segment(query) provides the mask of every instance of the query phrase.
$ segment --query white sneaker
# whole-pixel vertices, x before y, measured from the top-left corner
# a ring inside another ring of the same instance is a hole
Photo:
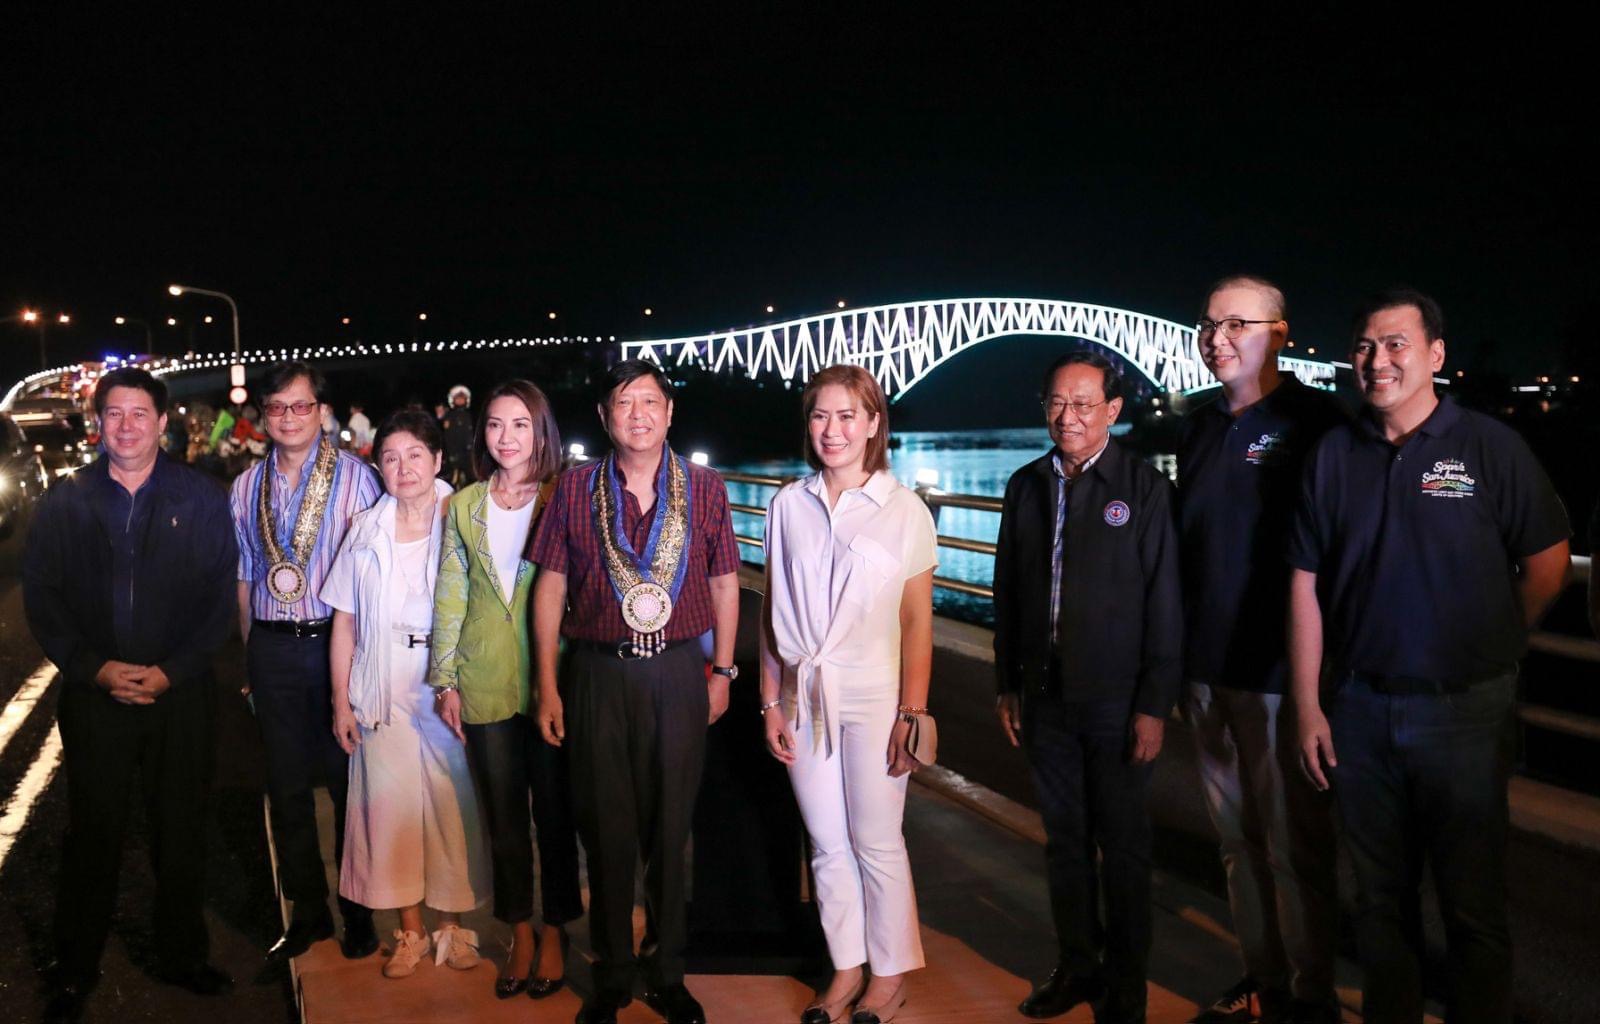
[[[433,933],[436,965],[442,963],[455,970],[467,970],[476,966],[481,960],[478,948],[478,937],[475,931],[454,925],[448,925]]]
[[[394,934],[395,942],[395,949],[393,954],[383,967],[383,974],[390,978],[403,978],[413,974],[419,962],[429,954],[431,945],[427,933],[419,934],[413,932],[396,930]]]

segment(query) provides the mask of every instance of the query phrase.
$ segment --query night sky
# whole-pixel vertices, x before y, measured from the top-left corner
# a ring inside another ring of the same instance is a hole
[[[54,352],[81,356],[140,344],[142,334],[110,326],[118,312],[156,324],[158,348],[181,349],[189,336],[163,321],[218,316],[193,336],[199,350],[228,346],[225,307],[164,294],[170,280],[225,290],[240,301],[245,345],[522,335],[559,331],[636,337],[713,329],[826,309],[841,297],[855,304],[986,294],[1079,298],[1192,321],[1207,282],[1240,268],[1275,276],[1289,292],[1293,332],[1303,343],[1343,350],[1351,305],[1372,288],[1403,281],[1436,293],[1448,314],[1451,366],[1529,376],[1588,365],[1587,323],[1595,318],[1591,174],[1579,153],[1593,130],[1592,85],[1580,75],[1576,27],[1523,17],[1517,27],[1323,13],[1181,20],[1139,6],[1086,12],[976,4],[863,9],[806,5],[776,16],[749,4],[715,20],[644,19],[610,4],[592,24],[508,24],[445,7],[428,22],[336,13],[152,14],[120,24],[11,10],[0,78],[0,316],[31,307],[76,318],[50,338]],[[0,377],[10,380],[37,365],[37,334],[0,324]],[[993,348],[995,392],[1031,357],[1026,345]]]

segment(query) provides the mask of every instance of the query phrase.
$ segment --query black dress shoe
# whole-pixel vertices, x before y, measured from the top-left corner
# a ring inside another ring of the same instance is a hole
[[[152,972],[154,977],[161,981],[203,996],[217,996],[231,991],[235,985],[232,977],[225,972],[209,964],[203,963],[180,968],[157,968]]]
[[[526,985],[529,997],[533,999],[542,999],[554,994],[562,989],[565,985],[564,966],[570,946],[570,939],[563,928],[559,933],[560,937],[559,944],[562,956],[563,968],[563,977],[557,978],[547,978],[540,976],[535,976]]]
[[[1102,998],[1105,992],[1105,985],[1098,979],[1075,975],[1064,968],[1058,966],[1045,982],[1034,989],[1019,1005],[1018,1010],[1024,1016],[1035,1019],[1043,1019],[1062,1015],[1081,1003],[1093,1003]]]
[[[511,998],[521,993],[529,988],[530,982],[530,977],[517,978],[506,976],[501,976],[496,978],[494,986],[494,993],[497,998],[502,1000]]]
[[[705,1024],[704,1009],[681,981],[656,989],[647,989],[644,995],[644,1001],[664,1017],[667,1024]]]
[[[97,980],[95,976],[68,976],[57,970],[46,991],[46,1001],[41,1019],[48,1024],[74,1024],[82,1019],[88,1000]]]
[[[352,915],[344,920],[344,930],[340,945],[343,958],[351,960],[362,959],[375,953],[379,948],[379,942],[370,912],[362,915]]]
[[[631,1003],[633,997],[627,992],[600,991],[584,1004],[576,1020],[578,1024],[617,1024],[619,1011]]]
[[[292,920],[288,928],[267,952],[266,957],[270,963],[284,963],[305,953],[314,942],[333,937],[334,927],[331,915],[325,915],[309,920]]]

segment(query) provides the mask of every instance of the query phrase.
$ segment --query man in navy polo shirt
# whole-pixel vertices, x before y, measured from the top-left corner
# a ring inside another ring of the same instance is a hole
[[[1222,395],[1187,416],[1178,446],[1179,512],[1185,618],[1185,716],[1194,729],[1204,796],[1219,837],[1235,934],[1239,939],[1245,975],[1195,1019],[1196,1024],[1338,1020],[1332,976],[1338,920],[1331,807],[1298,769],[1293,715],[1287,699],[1284,596],[1289,574],[1282,550],[1306,454],[1327,429],[1347,419],[1336,398],[1278,372],[1278,356],[1289,336],[1282,290],[1261,277],[1235,276],[1214,284],[1196,331],[1201,357],[1222,385]]]
[[[1448,952],[1446,1020],[1510,1022],[1513,978],[1506,901],[1507,792],[1517,671],[1529,630],[1559,593],[1569,568],[1568,522],[1558,497],[1525,443],[1504,424],[1436,397],[1432,378],[1445,363],[1442,314],[1433,299],[1407,288],[1375,295],[1356,316],[1351,364],[1365,405],[1357,422],[1328,431],[1309,459],[1290,536],[1290,660],[1302,766],[1319,789],[1332,788],[1352,858],[1358,890],[1356,934],[1364,974],[1363,1016],[1369,1022],[1422,1020],[1420,884],[1424,861],[1431,867],[1445,928]]]

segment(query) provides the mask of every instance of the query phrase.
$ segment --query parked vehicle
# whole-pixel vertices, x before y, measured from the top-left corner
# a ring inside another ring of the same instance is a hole
[[[0,413],[0,540],[10,535],[29,504],[42,494],[48,485],[49,477],[38,455],[15,421],[8,414]]]

